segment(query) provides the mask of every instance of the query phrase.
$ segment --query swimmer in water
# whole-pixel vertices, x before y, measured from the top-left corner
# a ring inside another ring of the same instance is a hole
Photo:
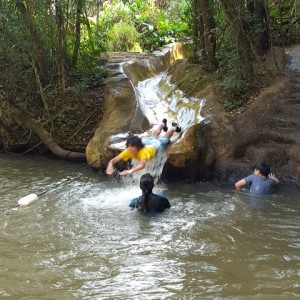
[[[140,179],[140,187],[142,191],[142,195],[138,197],[133,199],[130,203],[129,206],[133,208],[136,208],[141,211],[146,212],[163,212],[166,208],[170,208],[172,206],[171,205],[168,199],[163,195],[159,194],[155,194],[152,192],[154,185],[154,180],[153,176],[149,173],[145,173],[147,174],[142,175]]]

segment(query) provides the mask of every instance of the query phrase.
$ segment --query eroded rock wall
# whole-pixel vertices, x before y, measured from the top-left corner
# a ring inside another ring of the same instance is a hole
[[[149,125],[146,118],[142,113],[136,101],[135,93],[133,85],[135,85],[140,81],[144,80],[168,69],[175,61],[184,57],[184,49],[181,44],[176,43],[167,47],[161,52],[156,52],[146,57],[126,60],[126,54],[119,54],[119,57],[115,57],[108,63],[107,67],[113,75],[106,80],[103,84],[104,93],[105,113],[93,137],[89,142],[86,148],[87,163],[97,168],[105,166],[110,158],[117,153],[108,147],[108,143],[109,137],[116,134],[128,132],[139,133],[147,129]]]
[[[294,183],[300,178],[300,135],[300,105],[299,101],[300,89],[300,76],[297,70],[288,71],[285,77],[281,77],[270,87],[266,89],[239,114],[234,116],[224,110],[220,100],[221,96],[212,78],[200,69],[199,65],[190,64],[185,61],[176,59],[185,57],[179,45],[173,46],[167,51],[145,58],[141,58],[117,64],[119,71],[105,82],[105,115],[86,149],[87,158],[89,163],[96,167],[105,167],[109,159],[118,153],[108,146],[109,137],[116,134],[125,132],[140,133],[146,130],[149,126],[147,119],[137,105],[133,86],[139,82],[166,70],[171,77],[171,81],[185,93],[187,97],[195,97],[199,99],[205,99],[205,104],[202,110],[203,121],[194,124],[182,132],[179,139],[166,149],[169,157],[164,170],[163,178],[170,180],[191,181],[216,179],[232,183],[251,173],[250,167],[261,160],[270,164],[272,171],[283,181]],[[296,51],[290,55],[298,55]]]

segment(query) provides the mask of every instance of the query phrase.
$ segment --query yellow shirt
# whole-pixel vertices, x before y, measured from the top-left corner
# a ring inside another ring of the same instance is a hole
[[[140,161],[145,158],[147,162],[151,160],[154,156],[156,154],[156,150],[153,146],[149,145],[145,145],[142,149],[139,150],[136,156],[135,156],[130,152],[129,152],[127,148],[118,155],[122,158],[122,160],[126,161],[130,159],[134,159]]]

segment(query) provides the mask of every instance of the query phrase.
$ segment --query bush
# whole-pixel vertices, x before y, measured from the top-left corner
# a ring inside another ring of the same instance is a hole
[[[135,51],[140,48],[139,47],[138,43],[140,38],[140,34],[137,31],[133,25],[127,24],[122,21],[113,26],[108,32],[108,49],[111,51]]]
[[[248,89],[249,87],[246,81],[241,79],[239,79],[234,76],[228,76],[223,80],[222,87],[223,85],[224,102],[223,104],[225,109],[230,110],[232,110],[242,105],[249,97],[249,93]]]

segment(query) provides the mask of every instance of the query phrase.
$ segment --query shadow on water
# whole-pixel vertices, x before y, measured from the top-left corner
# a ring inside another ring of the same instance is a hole
[[[243,299],[299,299],[300,228],[298,191],[283,187],[277,194],[264,197],[254,197],[245,192],[236,192],[230,187],[219,186],[211,183],[183,184],[157,184],[153,192],[165,194],[173,207],[160,214],[141,214],[128,207],[130,200],[141,194],[138,184],[132,182],[131,178],[116,180],[93,172],[82,164],[33,157],[19,158],[1,156],[0,180],[2,184],[0,206],[2,211],[0,241],[1,268],[0,273],[0,293],[1,297],[29,299]],[[29,206],[11,210],[19,198],[30,193],[39,193],[70,177],[69,182],[49,191]]]

